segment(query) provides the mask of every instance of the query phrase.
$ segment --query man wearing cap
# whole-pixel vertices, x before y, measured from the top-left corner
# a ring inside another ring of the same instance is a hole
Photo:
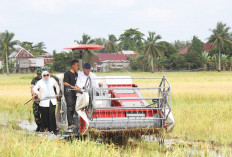
[[[37,127],[36,131],[39,132],[41,128],[40,129],[41,121],[41,116],[39,108],[39,102],[37,99],[35,102],[35,100],[37,97],[38,96],[34,93],[33,88],[40,79],[41,81],[42,76],[41,73],[42,75],[42,70],[41,68],[37,68],[37,75],[31,82],[31,89],[32,99],[34,100],[33,107],[33,113],[35,120],[36,125],[37,123]]]
[[[85,63],[83,66],[83,71],[78,72],[78,77],[76,83],[77,88],[81,90],[81,92],[79,93],[77,93],[76,108],[76,110],[79,116],[84,120],[86,124],[86,128],[88,128],[89,123],[87,119],[88,119],[86,113],[83,111],[80,110],[89,104],[87,103],[83,103],[86,97],[88,97],[85,92],[84,92],[88,83],[87,81],[88,77],[90,77],[92,86],[95,87],[103,86],[102,85],[102,83],[96,80],[92,79],[93,78],[97,78],[97,76],[92,72],[91,71],[91,65],[89,63]]]
[[[91,71],[91,65],[89,63],[85,63],[83,66],[83,71],[78,72],[78,78],[76,83],[77,87],[81,89],[83,92],[86,87],[86,81],[88,77],[93,78],[97,78],[97,76],[92,72]],[[93,80],[92,79],[93,86],[99,87],[97,86],[102,86],[102,83],[96,80],[97,81]]]

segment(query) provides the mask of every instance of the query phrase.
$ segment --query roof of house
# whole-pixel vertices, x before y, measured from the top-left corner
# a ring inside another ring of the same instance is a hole
[[[134,57],[138,55],[139,53],[136,51],[124,50],[117,53],[119,54],[123,54],[127,56],[128,57]]]
[[[214,48],[217,48],[215,47],[217,46],[212,43],[205,43],[204,46],[204,50],[208,52],[209,51]]]
[[[15,56],[15,58],[34,58],[34,57],[30,52],[23,48],[19,48],[21,49],[18,49],[18,52]]]
[[[208,52],[209,51],[214,48],[216,48],[216,44],[215,46],[213,43],[204,43],[204,50]],[[180,51],[178,54],[186,54],[188,51],[190,47],[191,46],[187,46],[187,47]]]
[[[121,61],[125,61],[127,60],[127,56],[123,54],[111,53],[99,53],[96,55],[97,56],[93,58],[93,61],[96,62],[100,63],[106,61],[118,61],[116,62]]]
[[[9,55],[9,58],[13,58],[19,53],[15,51],[13,52]]]
[[[191,46],[187,46],[187,47],[180,51],[178,54],[186,54],[188,51],[190,47]]]
[[[135,54],[134,53],[134,51],[126,50],[128,51],[122,50],[124,51],[120,51],[125,55]]]
[[[40,55],[40,57],[49,58],[53,58],[52,54],[47,53],[45,54]]]

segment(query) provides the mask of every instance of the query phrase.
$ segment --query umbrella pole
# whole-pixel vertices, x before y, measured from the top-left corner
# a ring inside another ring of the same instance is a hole
[[[83,54],[81,49],[80,51],[79,64],[79,68],[82,72],[83,62],[83,55],[82,57]]]
[[[72,49],[72,60],[74,60],[74,51],[76,50]]]

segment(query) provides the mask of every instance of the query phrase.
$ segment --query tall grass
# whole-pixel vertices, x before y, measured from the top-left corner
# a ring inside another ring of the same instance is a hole
[[[194,72],[190,73],[188,72],[150,73],[124,73],[97,73],[98,76],[113,75],[120,75],[122,76],[129,75],[133,77],[153,77],[166,75],[172,87],[172,110],[176,123],[175,127],[172,133],[169,134],[169,138],[180,138],[184,140],[205,141],[209,143],[216,143],[222,145],[226,144],[227,145],[232,144],[232,104],[231,100],[232,88],[232,78],[230,72]],[[144,142],[138,143],[135,149],[127,148],[122,150],[111,145],[96,144],[96,142],[90,141],[81,141],[75,140],[72,144],[69,142],[63,142],[56,140],[46,140],[46,138],[41,138],[37,136],[28,136],[18,133],[15,129],[7,127],[0,126],[1,135],[0,133],[0,155],[5,154],[16,156],[53,156],[61,154],[60,156],[64,156],[66,151],[67,156],[127,156],[127,154],[138,156],[146,154],[146,156],[161,155],[175,155],[179,151],[183,153],[182,155],[186,155],[185,151],[179,148],[173,151],[160,151],[158,146],[154,145],[149,151],[142,146],[149,146]],[[10,75],[0,75],[0,119],[24,119],[33,120],[32,109],[32,104],[23,105],[26,101],[30,99],[30,82],[34,75],[32,74],[12,74]],[[224,147],[221,153],[226,152],[225,155],[231,154],[231,150]],[[207,148],[203,152],[207,154]]]

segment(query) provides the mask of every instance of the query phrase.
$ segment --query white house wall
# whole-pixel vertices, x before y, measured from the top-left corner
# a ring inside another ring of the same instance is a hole
[[[42,57],[36,57],[36,67],[44,67],[44,58]]]
[[[30,63],[29,58],[18,58],[17,61],[17,65],[18,63],[19,68],[29,68],[30,67]]]
[[[111,69],[125,69],[129,68],[129,62],[105,62],[100,65],[101,69],[102,72],[106,72],[110,70]]]
[[[31,58],[29,59],[30,63],[30,67],[44,67],[44,58],[42,57],[38,57],[34,58]]]

